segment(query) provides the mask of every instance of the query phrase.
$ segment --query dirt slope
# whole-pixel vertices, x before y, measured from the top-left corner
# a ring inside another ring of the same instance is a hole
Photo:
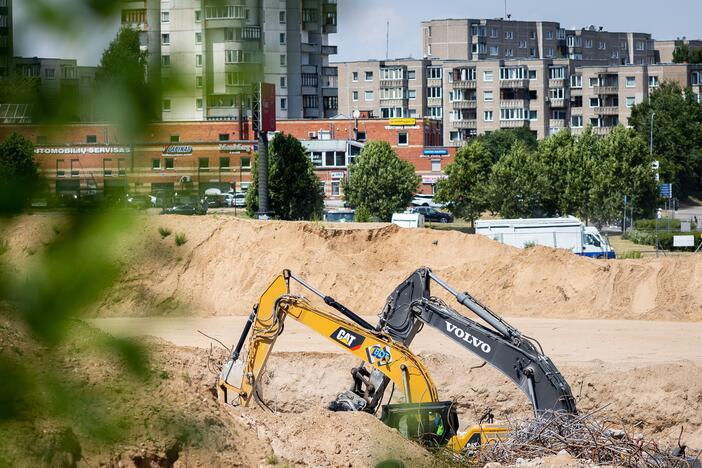
[[[245,315],[275,274],[287,267],[364,315],[376,314],[395,285],[420,266],[428,266],[455,286],[467,290],[497,311],[505,315],[574,318],[611,318],[702,321],[702,256],[631,260],[603,261],[581,258],[564,251],[538,247],[525,250],[505,246],[479,236],[431,230],[403,230],[391,225],[374,229],[332,229],[313,223],[245,221],[225,216],[191,217],[167,216],[145,216],[136,223],[136,243],[122,249],[124,279],[103,302],[95,314],[105,316],[139,316],[159,314]],[[56,217],[35,215],[21,220],[10,229],[10,257],[20,259],[28,256],[48,237],[55,235],[51,228],[57,221]],[[188,242],[178,248],[174,241],[175,233],[185,233]],[[169,228],[173,233],[163,240],[158,232],[159,227]]]

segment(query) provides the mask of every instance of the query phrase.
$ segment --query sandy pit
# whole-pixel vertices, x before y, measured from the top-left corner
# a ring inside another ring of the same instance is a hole
[[[673,447],[683,426],[683,440],[693,447],[702,448],[702,287],[702,256],[605,261],[580,258],[568,252],[542,248],[519,250],[476,236],[432,230],[402,230],[393,226],[334,228],[317,223],[262,222],[241,220],[221,215],[204,217],[146,216],[138,220],[134,243],[119,245],[122,275],[118,284],[91,310],[89,324],[117,336],[150,336],[145,339],[159,364],[171,377],[160,384],[159,395],[187,413],[212,422],[213,440],[198,447],[182,447],[176,466],[284,466],[370,466],[389,458],[401,458],[407,466],[445,466],[444,461],[384,426],[370,415],[329,413],[324,407],[336,393],[350,384],[349,369],[358,363],[316,334],[291,321],[279,341],[264,376],[263,396],[278,412],[272,415],[259,408],[225,408],[218,404],[211,392],[215,377],[207,369],[210,340],[197,333],[198,329],[229,344],[234,342],[252,305],[274,276],[287,267],[371,321],[392,289],[416,268],[427,265],[456,288],[468,291],[527,334],[536,337],[570,383],[580,411],[598,410],[602,418],[635,433]],[[412,346],[428,366],[442,399],[456,399],[463,427],[477,420],[489,406],[503,422],[530,416],[528,399],[502,375],[466,352],[426,328]],[[53,235],[51,227],[60,221],[59,217],[31,216],[9,227],[8,257],[20,264]],[[158,466],[172,441],[160,439],[145,444],[126,445],[107,454],[89,453],[87,466]],[[561,454],[523,466],[591,466]],[[139,465],[143,451],[157,461],[149,465]],[[177,247],[172,237],[184,232],[188,242]],[[168,228],[173,234],[162,239],[158,227]]]

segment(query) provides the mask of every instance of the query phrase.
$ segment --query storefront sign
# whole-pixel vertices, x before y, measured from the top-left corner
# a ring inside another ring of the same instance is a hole
[[[392,126],[412,126],[416,125],[416,119],[414,118],[390,118],[389,121],[389,125]]]
[[[344,172],[331,172],[331,178],[334,179],[340,179],[344,178],[345,174]]]
[[[219,152],[237,153],[241,153],[243,152],[248,153],[252,152],[253,148],[251,145],[233,144],[219,144]]]
[[[448,156],[448,150],[446,149],[438,149],[435,148],[431,149],[424,149],[423,152],[423,156]]]
[[[164,154],[171,155],[187,155],[192,154],[192,146],[178,145],[168,145],[164,150]]]
[[[448,176],[441,174],[443,175],[422,175],[422,184],[435,184],[440,180],[448,178],[446,177]]]
[[[388,126],[390,125],[383,127],[387,130],[405,130],[416,129],[420,129],[420,126],[416,125],[410,126]]]
[[[130,153],[131,149],[128,147],[123,147],[106,146],[102,147],[52,147],[48,148],[40,147],[34,149],[35,154],[103,154],[110,153],[108,154],[123,153]]]

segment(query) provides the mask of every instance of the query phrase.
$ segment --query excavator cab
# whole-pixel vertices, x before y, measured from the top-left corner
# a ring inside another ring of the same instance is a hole
[[[450,401],[440,401],[442,402],[390,404],[382,406],[381,421],[387,425],[396,429],[406,438],[413,439],[428,447],[442,447],[449,443],[457,431],[459,422],[454,402]]]

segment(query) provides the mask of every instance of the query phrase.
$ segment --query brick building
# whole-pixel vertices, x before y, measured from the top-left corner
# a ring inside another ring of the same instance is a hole
[[[49,192],[65,196],[121,192],[162,194],[167,195],[186,190],[202,193],[208,188],[246,190],[250,183],[251,166],[258,143],[250,138],[253,134],[250,122],[242,127],[239,122],[168,122],[155,124],[146,130],[139,142],[127,143],[114,126],[99,124],[79,124],[50,127],[34,125],[0,125],[0,140],[17,131],[35,144],[35,156],[46,179]],[[341,200],[340,181],[347,176],[348,166],[360,152],[366,140],[387,140],[402,158],[412,163],[423,179],[422,192],[431,192],[434,183],[443,176],[443,170],[454,152],[437,147],[441,141],[441,129],[436,121],[408,119],[360,119],[356,128],[354,120],[284,120],[278,122],[278,131],[296,136],[307,149],[329,200]]]

